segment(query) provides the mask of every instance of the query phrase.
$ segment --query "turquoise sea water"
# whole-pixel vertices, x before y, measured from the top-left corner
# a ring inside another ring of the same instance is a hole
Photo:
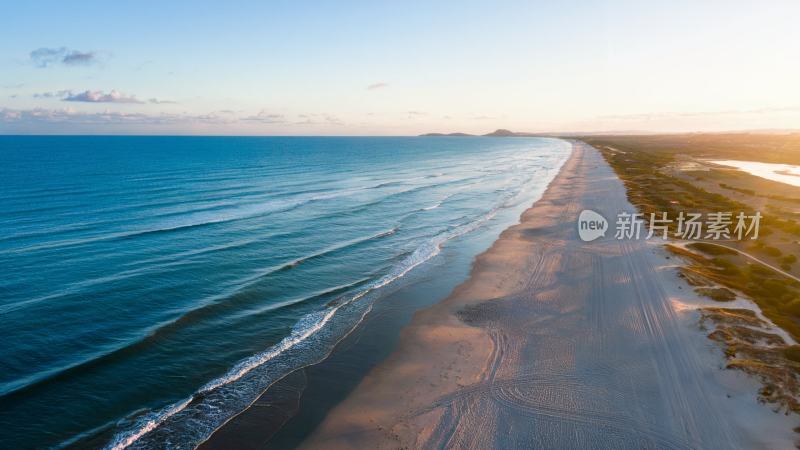
[[[477,233],[493,233],[515,222],[521,212],[539,197],[569,153],[568,142],[542,138],[333,138],[153,137],[0,137],[0,268],[0,448],[69,446],[97,434],[108,448],[192,448],[256,399],[271,384],[296,368],[319,362],[383,298],[425,273],[433,279],[441,250]]]

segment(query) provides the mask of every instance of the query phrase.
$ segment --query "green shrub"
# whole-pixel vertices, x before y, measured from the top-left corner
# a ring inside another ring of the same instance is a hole
[[[765,252],[770,256],[774,257],[778,257],[782,255],[782,252],[778,248],[770,246],[768,246],[764,248]]]
[[[785,348],[784,350],[784,354],[786,358],[796,362],[800,362],[800,345],[793,345]]]

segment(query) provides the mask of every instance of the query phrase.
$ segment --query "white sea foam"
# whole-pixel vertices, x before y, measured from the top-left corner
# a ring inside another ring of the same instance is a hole
[[[239,380],[253,370],[262,366],[310,337],[322,329],[335,315],[341,308],[364,297],[371,292],[386,286],[403,277],[415,268],[439,254],[443,244],[449,240],[473,231],[492,218],[502,206],[498,206],[474,221],[432,238],[421,245],[393,271],[377,280],[346,301],[322,311],[310,314],[301,319],[293,328],[291,333],[277,344],[262,352],[247,358],[238,363],[226,374],[209,382],[198,390],[196,394],[186,399],[143,417],[132,430],[119,434],[106,448],[110,450],[121,450],[133,444],[139,439],[154,430],[168,419],[184,409],[194,401],[197,395],[205,395]],[[374,236],[384,235],[395,231],[390,230]]]
[[[224,388],[238,382],[255,370],[266,366],[272,361],[308,340],[327,328],[342,309],[364,298],[370,293],[387,286],[406,275],[417,267],[438,255],[446,242],[473,231],[492,219],[501,210],[515,205],[510,204],[520,195],[527,194],[535,180],[527,177],[514,185],[515,189],[501,199],[491,210],[476,218],[430,238],[421,244],[391,272],[369,284],[362,290],[347,299],[325,309],[305,316],[296,323],[289,335],[273,346],[234,365],[226,374],[203,385],[193,396],[147,415],[136,421],[133,428],[117,435],[107,447],[108,449],[121,450],[132,445],[170,420],[183,421],[176,415],[194,403],[199,404],[210,400],[218,390],[227,389],[223,395],[248,396],[245,403],[252,404],[268,386],[259,385],[257,393],[252,389],[232,390]],[[215,418],[209,417],[209,424],[193,424],[193,446],[200,442],[239,411],[215,411]],[[358,242],[394,234],[398,228],[394,228],[376,234],[335,245],[286,264],[296,265],[309,258],[321,255]],[[329,348],[349,333],[364,318],[372,303],[368,302],[356,323],[347,322],[347,332],[333,336],[334,342],[325,342]],[[440,207],[446,198],[436,204],[423,209],[428,210]],[[193,422],[198,420],[197,415],[191,414]],[[196,435],[203,432],[203,436]]]
[[[111,450],[123,450],[135,442],[141,437],[148,433],[157,427],[167,419],[182,410],[191,403],[194,397],[189,398],[175,403],[165,408],[158,412],[149,414],[143,417],[141,421],[135,429],[127,433],[123,433],[118,436],[105,448]]]

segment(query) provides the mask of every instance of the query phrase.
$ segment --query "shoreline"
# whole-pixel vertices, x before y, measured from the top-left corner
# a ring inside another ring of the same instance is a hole
[[[366,375],[356,389],[329,413],[321,425],[303,443],[302,448],[404,447],[458,446],[475,448],[520,446],[567,447],[594,445],[619,448],[648,446],[678,448],[715,448],[780,447],[791,441],[791,426],[783,433],[775,414],[755,402],[754,381],[719,369],[721,356],[695,327],[694,316],[673,309],[672,296],[680,287],[663,268],[665,255],[640,241],[622,242],[607,237],[586,244],[578,240],[574,222],[581,209],[593,209],[610,218],[621,210],[635,210],[627,200],[625,188],[596,149],[573,140],[573,151],[540,200],[523,213],[520,223],[505,230],[489,249],[475,258],[469,277],[443,301],[416,313],[390,356]],[[759,437],[749,432],[755,424],[771,429]]]
[[[358,326],[340,342],[323,361],[294,371],[274,383],[249,407],[236,415],[212,433],[198,448],[205,450],[221,448],[294,448],[323,420],[325,414],[339,404],[368,372],[389,356],[394,349],[401,331],[410,321],[414,313],[442,301],[460,284],[468,279],[475,256],[489,248],[504,231],[520,221],[521,214],[539,199],[572,153],[572,145],[561,139],[557,144],[560,148],[556,166],[541,173],[532,190],[511,206],[502,208],[480,231],[465,234],[442,248],[442,254],[428,263],[428,267],[412,274],[402,287],[373,304],[370,312]]]

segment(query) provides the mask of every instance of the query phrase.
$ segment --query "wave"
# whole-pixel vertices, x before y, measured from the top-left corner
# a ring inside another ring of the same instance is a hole
[[[452,193],[446,196],[436,203],[430,206],[426,207],[420,209],[420,211],[426,211],[436,209],[440,207],[446,202],[457,194],[458,193]]]
[[[405,184],[405,182],[403,181],[392,181],[390,182],[383,182],[373,186],[369,187],[369,189],[380,189],[385,187],[398,186]]]
[[[275,344],[238,362],[216,378],[202,380],[193,394],[179,401],[177,396],[163,401],[161,408],[129,415],[114,426],[114,435],[106,448],[147,448],[165,442],[165,437],[178,448],[192,448],[257,398],[283,371],[289,371],[311,364],[357,325],[375,301],[386,293],[378,290],[391,285],[393,290],[404,283],[397,281],[414,269],[439,254],[448,241],[478,228],[509,203],[508,191],[499,195],[488,192],[491,202],[496,203],[500,196],[504,197],[501,205],[476,218],[474,212],[459,219],[459,223],[428,239],[410,252],[395,256],[396,266],[383,277],[364,279],[317,293],[312,296],[326,295],[324,309],[321,302],[312,303],[313,309],[322,309],[300,319],[285,337]],[[253,301],[247,283],[256,283],[275,272],[289,270],[344,248],[348,241],[327,247],[284,263],[262,269],[245,277],[243,290],[213,301],[209,308],[197,313],[190,311],[174,325],[165,324],[165,329],[157,328],[154,332],[157,337],[201,318],[203,325],[216,323],[214,318],[221,309],[232,308],[232,313],[223,315],[227,325],[247,320],[250,314],[258,314],[274,307],[282,307],[307,301],[305,296],[260,308],[261,303]],[[415,205],[418,217],[437,217],[438,213],[424,214],[418,213],[442,207],[448,197],[438,201],[437,197],[413,195],[414,199],[426,197],[428,202]],[[381,202],[407,188],[403,186],[361,196],[357,199],[381,196]],[[409,226],[396,241],[412,244],[422,236],[407,237],[414,232]],[[353,240],[382,238],[399,232],[397,226],[391,229]],[[458,213],[476,205],[459,201],[452,203]],[[318,192],[305,201],[325,200],[332,193]],[[497,177],[486,178],[474,177],[480,182],[488,179],[490,187],[499,184]],[[403,183],[394,182],[368,187],[373,190]],[[377,209],[384,210],[401,202],[392,200]],[[453,186],[433,194],[466,188],[462,186]],[[439,226],[424,228],[429,237],[432,230],[443,230]],[[441,216],[449,215],[449,201]],[[318,215],[333,209],[325,207]],[[242,225],[250,228],[251,221]],[[505,171],[511,176],[514,169]],[[464,179],[453,182],[464,184]],[[323,261],[314,261],[315,267]]]
[[[249,239],[232,243],[187,251],[178,254],[163,256],[142,261],[140,264],[146,267],[127,270],[111,275],[99,278],[82,281],[72,286],[67,286],[54,293],[35,298],[30,298],[22,301],[0,305],[0,316],[17,310],[26,307],[77,293],[82,289],[103,284],[112,281],[116,282],[138,276],[145,275],[153,270],[147,266],[159,262],[158,270],[171,266],[185,264],[188,257],[243,247],[258,241],[258,239]],[[371,240],[391,235],[398,231],[399,227],[397,226],[391,229],[372,235],[345,242],[297,259],[276,267],[270,268],[252,277],[240,282],[242,283],[266,276],[272,273],[294,267],[305,261],[330,254],[336,251]],[[294,234],[290,232],[272,236],[284,236]]]
[[[0,243],[4,242],[28,239],[32,239],[45,236],[50,236],[67,233],[72,233],[91,230],[94,224],[86,222],[79,222],[56,228],[40,229],[33,231],[22,232],[17,234],[11,234],[0,237]]]
[[[83,280],[62,287],[55,292],[38,297],[26,299],[21,301],[0,305],[0,316],[10,313],[24,307],[28,307],[43,302],[78,294],[83,290],[112,282],[119,282],[147,275],[156,270],[161,271],[167,268],[188,264],[193,257],[236,249],[245,247],[259,241],[258,237],[214,246],[198,248],[178,253],[138,261],[135,268],[130,268],[105,276]],[[131,267],[131,264],[120,264],[120,267]]]
[[[342,305],[338,305],[329,309],[319,318],[315,318],[311,316],[306,316],[306,320],[301,319],[298,326],[294,327],[290,335],[286,337],[277,344],[266,351],[262,353],[249,358],[237,364],[227,374],[220,378],[213,380],[198,390],[198,395],[203,395],[222,386],[238,380],[255,368],[263,364],[304,340],[327,324]],[[309,322],[308,326],[302,322]]]
[[[148,229],[114,233],[85,238],[69,239],[4,250],[0,251],[0,254],[15,254],[33,251],[48,250],[66,247],[70,247],[105,241],[121,240],[150,235],[166,233],[209,226],[216,224],[259,217],[263,215],[289,211],[314,201],[321,200],[322,196],[293,201],[277,205],[271,202],[264,206],[237,213],[219,214],[197,220],[184,223],[168,224]],[[334,198],[333,194],[324,198]]]
[[[320,290],[305,296],[265,305],[254,309],[243,310],[229,317],[232,322],[239,318],[250,318],[266,312],[269,312],[292,306],[293,305],[307,302],[322,298],[336,296],[357,287],[364,285],[372,279],[371,277],[366,277],[355,281]],[[332,306],[338,303],[336,298],[326,303],[326,306]]]
[[[311,203],[347,196],[360,192],[392,185],[402,185],[405,181],[380,183],[376,185],[344,189],[320,194],[308,195],[299,199],[279,200],[275,198],[265,203],[245,202],[232,207],[233,211],[225,213],[201,214],[205,212],[215,212],[211,210],[196,210],[185,213],[177,213],[181,215],[190,216],[187,221],[170,224],[168,223],[148,229],[125,231],[121,232],[81,238],[65,239],[26,246],[0,250],[0,254],[17,254],[35,251],[50,250],[78,246],[100,242],[132,239],[145,236],[188,230],[241,220],[257,218],[269,214],[288,212]],[[461,183],[481,180],[484,176],[477,176],[444,181],[446,182],[416,186],[390,194],[377,200],[359,206],[354,213],[383,202],[389,198],[409,193]],[[202,215],[195,220],[191,220],[191,215]]]
[[[438,183],[417,186],[407,189],[391,193],[376,200],[364,203],[347,212],[353,214],[365,211],[374,206],[382,204],[388,200],[408,194],[420,192],[431,189],[436,189],[452,185],[456,185],[460,183],[467,183],[462,186],[459,186],[455,189],[462,190],[480,183],[486,177],[481,176],[461,178]],[[451,194],[445,197],[444,201],[456,194]],[[424,210],[422,207],[418,211]]]
[[[432,210],[438,208],[442,205],[443,202],[441,201],[429,207],[422,208],[422,210]]]
[[[110,351],[92,356],[82,361],[44,373],[23,385],[10,387],[0,392],[0,398],[17,395],[90,369],[107,362],[115,361],[122,357],[139,352],[144,348],[158,342],[167,335],[208,317],[212,317],[221,312],[263,299],[259,292],[249,290],[257,283],[272,274],[295,267],[304,262],[371,241],[392,235],[397,232],[398,226],[393,228],[370,235],[341,242],[284,264],[272,267],[240,281],[234,291],[211,299],[199,307],[189,311],[173,320],[157,325],[142,338]],[[364,283],[362,279],[350,285],[343,285],[319,292],[285,304],[279,303],[273,309],[315,299],[341,289]]]
[[[471,222],[455,227],[428,240],[419,246],[394,269],[344,301],[317,312],[306,315],[296,323],[289,335],[283,338],[280,342],[257,354],[240,361],[221,377],[211,380],[186,399],[145,415],[138,419],[133,427],[116,435],[105,449],[123,450],[150,433],[170,418],[177,418],[180,412],[194,405],[199,409],[204,401],[209,401],[216,392],[239,381],[255,370],[263,367],[313,337],[326,328],[342,309],[357,302],[372,293],[391,284],[405,276],[414,269],[439,254],[443,245],[448,241],[473,231],[495,216],[503,205],[499,205]],[[201,427],[210,431],[201,436],[184,436],[193,441],[186,444],[192,447],[206,439],[212,432],[241,410],[225,412],[225,417],[204,417],[213,424]],[[244,402],[248,406],[270,386],[266,386]],[[197,414],[188,413],[193,423],[190,433],[197,433]],[[225,392],[225,404],[230,406],[231,400],[230,395],[239,395],[235,392]],[[360,323],[360,319],[347,327],[346,334]],[[333,342],[328,344],[329,348],[342,338],[341,336]],[[181,410],[174,411],[178,404]],[[287,370],[296,370],[295,366]],[[217,415],[219,410],[215,409]]]
[[[240,378],[255,367],[260,365],[306,338],[318,330],[327,323],[340,308],[363,297],[373,290],[383,287],[407,274],[410,270],[434,256],[438,251],[438,247],[436,253],[431,253],[426,257],[416,257],[412,254],[407,261],[406,268],[395,273],[391,273],[383,277],[346,301],[333,306],[328,311],[320,320],[308,327],[303,326],[303,318],[288,337],[283,339],[280,343],[268,350],[245,360],[238,364],[225,376],[204,386],[198,392],[202,394],[222,385],[227,384]],[[393,234],[395,229],[375,234],[372,238],[376,238]],[[305,318],[313,316],[313,313]]]
[[[153,430],[170,417],[182,410],[193,400],[190,398],[173,404],[168,407],[161,413],[155,417],[149,419],[140,427],[135,432],[121,438],[120,441],[109,447],[114,450],[121,450],[131,445],[142,436]]]
[[[202,214],[205,210],[201,209],[176,214],[190,217],[182,222],[171,224],[167,223],[147,229],[127,231],[83,238],[65,239],[22,247],[0,250],[0,254],[15,254],[33,251],[48,250],[89,244],[98,242],[129,239],[144,236],[179,231],[247,219],[257,218],[269,214],[288,212],[311,203],[347,196],[374,188],[374,186],[367,186],[354,188],[342,189],[319,194],[320,189],[310,189],[305,191],[308,195],[293,199],[282,199],[283,194],[272,196],[269,201],[263,203],[250,201],[237,204],[228,213]],[[201,217],[191,221],[191,217],[199,213]]]
[[[206,207],[197,208],[190,211],[170,211],[170,207],[185,207],[190,205],[203,204],[231,199],[246,200],[245,204],[252,204],[259,201],[275,199],[291,195],[319,192],[325,189],[317,188],[296,191],[290,193],[284,192],[270,193],[256,187],[243,186],[193,190],[172,196],[164,200],[145,201],[140,203],[120,201],[120,194],[129,195],[133,192],[107,192],[103,196],[116,198],[115,206],[87,210],[83,208],[58,214],[59,218],[66,218],[74,216],[83,217],[88,215],[124,213],[132,211],[141,212],[154,209],[154,213],[147,213],[147,218],[156,218],[182,214],[194,213],[210,209]],[[138,196],[167,188],[138,190],[134,193]],[[109,219],[91,222],[91,224],[100,225],[113,223],[117,221]],[[13,213],[23,215],[25,219],[35,210],[29,209]],[[48,209],[56,209],[63,208],[63,206],[48,207]],[[168,190],[175,190],[175,188],[168,188]]]
[[[398,231],[399,227],[393,227],[393,228],[379,232],[375,234],[346,241],[333,245],[316,252],[295,259],[283,265],[275,271],[283,270],[296,267],[301,264],[314,259],[334,253],[343,249],[352,247],[359,244],[376,239],[392,235]]]

